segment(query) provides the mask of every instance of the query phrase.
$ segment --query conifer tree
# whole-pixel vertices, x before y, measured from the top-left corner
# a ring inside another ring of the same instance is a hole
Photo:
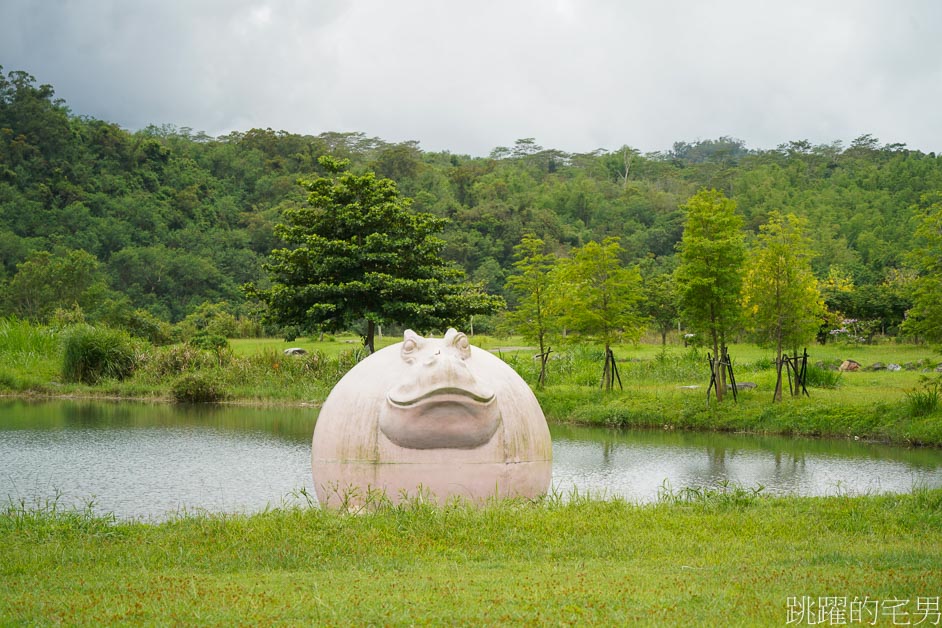
[[[290,246],[272,251],[266,267],[271,277],[272,287],[263,289],[247,284],[245,292],[268,305],[268,320],[285,325],[296,325],[307,330],[341,331],[365,323],[364,344],[369,353],[373,351],[376,326],[397,323],[424,329],[458,324],[473,315],[493,313],[504,304],[502,299],[484,293],[480,287],[465,281],[463,270],[442,260],[443,240],[438,237],[448,220],[410,210],[410,200],[401,196],[394,181],[376,178],[373,172],[358,175],[344,171],[348,163],[324,156],[318,162],[332,174],[306,183],[309,206],[284,211],[284,223],[276,225],[275,233]]]

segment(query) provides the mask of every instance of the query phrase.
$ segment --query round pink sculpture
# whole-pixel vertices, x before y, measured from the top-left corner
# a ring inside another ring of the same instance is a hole
[[[536,496],[547,491],[551,476],[551,440],[542,410],[529,387],[512,368],[490,353],[470,345],[466,335],[450,328],[442,339],[424,338],[408,330],[402,342],[378,351],[352,368],[331,391],[319,414],[312,441],[312,466],[316,495],[323,506],[358,505],[370,491],[380,491],[395,502],[407,497],[429,495],[442,502],[455,495],[475,501],[494,496]]]

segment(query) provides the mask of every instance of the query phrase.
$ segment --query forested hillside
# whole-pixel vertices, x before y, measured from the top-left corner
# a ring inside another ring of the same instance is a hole
[[[838,142],[816,146],[799,140],[771,149],[753,149],[732,138],[677,143],[665,153],[641,154],[627,146],[575,155],[540,146],[528,137],[481,157],[422,151],[417,142],[390,143],[356,133],[324,133],[314,136],[257,128],[216,138],[185,128],[151,126],[133,133],[109,122],[74,115],[52,90],[23,72],[0,73],[0,275],[3,313],[48,320],[58,308],[75,311],[76,304],[88,320],[129,321],[140,318],[179,322],[204,303],[222,303],[232,314],[250,315],[239,287],[249,281],[265,283],[261,263],[278,242],[272,232],[284,209],[305,203],[305,193],[296,180],[324,174],[316,160],[326,154],[351,160],[353,171],[371,170],[395,180],[416,209],[448,218],[445,254],[493,292],[503,294],[515,247],[528,232],[542,239],[560,256],[575,246],[619,235],[627,263],[641,261],[647,272],[672,269],[685,215],[680,207],[701,188],[715,188],[734,200],[750,235],[757,233],[771,211],[793,212],[807,219],[814,253],[813,268],[830,303],[851,318],[878,320],[881,327],[891,332],[908,310],[913,272],[908,269],[921,195],[942,189],[942,159],[865,135],[845,146]]]

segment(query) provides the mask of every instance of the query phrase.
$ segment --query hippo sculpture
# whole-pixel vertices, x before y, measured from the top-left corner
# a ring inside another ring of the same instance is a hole
[[[551,473],[551,440],[544,416],[530,388],[510,366],[491,354],[470,344],[466,335],[450,328],[443,338],[424,338],[407,329],[403,341],[376,352],[353,367],[331,391],[318,416],[312,440],[312,468],[317,498],[323,506],[350,505],[373,491],[381,491],[394,503],[406,497],[429,496],[441,502],[455,496],[477,501],[494,495],[534,497],[548,490]]]

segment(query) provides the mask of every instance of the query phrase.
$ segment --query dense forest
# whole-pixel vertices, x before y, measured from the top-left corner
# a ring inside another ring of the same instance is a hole
[[[468,276],[514,304],[505,287],[514,259],[514,248],[527,233],[540,238],[558,255],[613,235],[620,238],[625,264],[639,263],[643,274],[671,271],[684,226],[684,203],[701,188],[715,188],[734,201],[750,238],[773,211],[792,212],[806,219],[814,255],[813,268],[830,306],[848,318],[870,321],[874,331],[895,332],[911,304],[911,254],[922,195],[942,188],[942,158],[863,135],[849,144],[813,145],[800,139],[772,149],[752,149],[732,137],[676,143],[665,152],[643,154],[629,147],[576,154],[545,148],[529,137],[482,157],[423,151],[417,142],[391,143],[358,133],[324,133],[314,136],[257,128],[214,138],[187,128],[154,125],[132,133],[110,122],[74,115],[53,90],[22,71],[0,72],[0,314],[45,320],[68,314],[130,327],[179,322],[214,308],[246,321],[258,320],[239,287],[247,282],[265,283],[264,260],[280,243],[272,233],[284,210],[305,204],[306,193],[297,180],[325,175],[317,159],[323,155],[350,160],[353,172],[371,171],[394,180],[415,209],[449,219],[444,256],[464,268]]]

